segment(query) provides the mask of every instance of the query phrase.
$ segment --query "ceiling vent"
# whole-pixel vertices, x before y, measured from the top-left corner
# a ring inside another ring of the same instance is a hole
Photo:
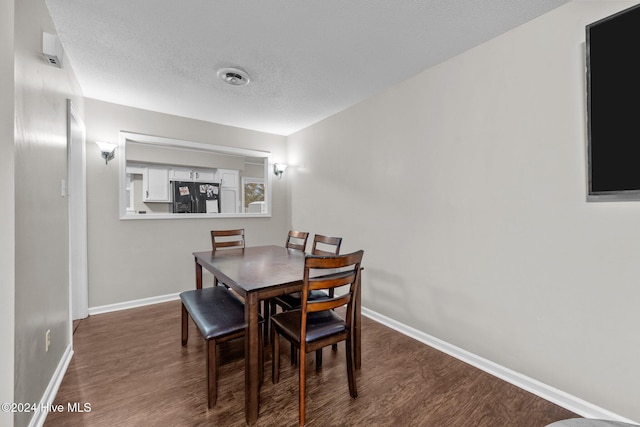
[[[217,73],[220,78],[227,83],[231,85],[237,86],[241,86],[246,85],[250,82],[250,76],[243,70],[236,68],[221,68]]]

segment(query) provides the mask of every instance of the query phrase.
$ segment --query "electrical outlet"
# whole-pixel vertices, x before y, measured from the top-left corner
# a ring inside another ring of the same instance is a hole
[[[51,344],[51,337],[50,330],[47,330],[45,336],[45,350],[47,353]]]

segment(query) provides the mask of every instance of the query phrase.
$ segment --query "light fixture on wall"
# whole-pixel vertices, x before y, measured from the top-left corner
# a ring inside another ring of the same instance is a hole
[[[98,145],[101,152],[101,157],[105,159],[105,164],[107,164],[109,160],[113,160],[115,151],[117,145],[112,143],[100,141],[96,141],[97,146]]]
[[[286,170],[287,166],[286,164],[278,163],[274,163],[274,174],[280,179],[284,171]]]

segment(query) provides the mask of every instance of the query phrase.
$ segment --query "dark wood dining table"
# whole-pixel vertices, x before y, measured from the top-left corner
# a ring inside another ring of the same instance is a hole
[[[259,302],[276,296],[302,290],[305,253],[300,251],[278,246],[259,246],[240,249],[194,252],[195,262],[196,288],[202,289],[202,269],[209,271],[220,281],[234,290],[245,299],[245,319],[248,326],[245,335],[245,414],[247,424],[254,425],[257,421],[259,410],[259,371],[259,346],[261,341],[259,337]],[[355,301],[354,338],[355,364],[357,370],[361,364],[360,350],[361,322],[360,295],[358,294]]]

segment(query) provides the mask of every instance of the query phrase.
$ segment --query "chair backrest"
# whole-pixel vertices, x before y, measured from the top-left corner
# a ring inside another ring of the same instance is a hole
[[[308,313],[331,310],[342,306],[347,305],[346,321],[347,329],[350,329],[353,316],[353,303],[360,284],[360,267],[364,251],[360,250],[349,254],[330,256],[306,255],[305,261],[301,308],[302,314],[301,337],[306,336],[306,317]],[[349,286],[347,293],[324,299],[315,299],[309,300],[308,296],[311,290],[325,290],[330,291],[343,286]]]
[[[342,238],[340,237],[332,237],[321,235],[316,234],[314,237],[311,254],[316,255],[339,255]]]
[[[244,229],[233,229],[231,230],[212,230],[211,233],[212,249],[213,251],[225,248],[245,248],[245,236]]]
[[[302,251],[304,252],[306,248],[306,245],[309,233],[305,232],[295,231],[291,230],[288,234],[285,246],[288,248]]]

